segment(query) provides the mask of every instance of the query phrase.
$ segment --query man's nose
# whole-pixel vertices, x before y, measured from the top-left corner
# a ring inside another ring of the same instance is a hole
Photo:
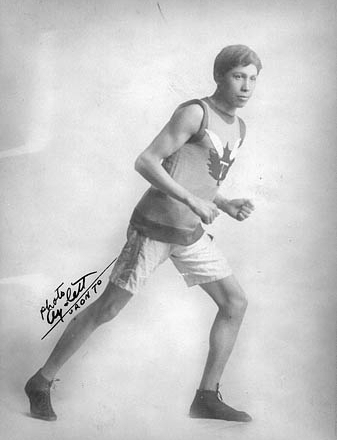
[[[251,90],[250,89],[250,83],[249,79],[245,79],[242,85],[242,90],[247,91]]]

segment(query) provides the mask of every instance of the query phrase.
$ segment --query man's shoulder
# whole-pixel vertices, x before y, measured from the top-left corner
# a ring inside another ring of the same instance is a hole
[[[193,127],[193,135],[189,141],[195,141],[203,137],[205,128],[207,128],[208,124],[208,117],[207,108],[205,104],[202,100],[198,99],[192,99],[184,102],[178,106],[174,114],[174,118],[178,118],[183,122]]]
[[[192,99],[185,101],[178,106],[178,108],[198,108],[204,110],[206,109],[206,105],[204,101],[203,100],[198,98],[193,98],[195,99]]]
[[[200,120],[202,119],[206,110],[205,104],[204,104],[202,100],[198,99],[191,99],[193,100],[189,100],[182,103],[177,107],[176,112],[183,114],[189,117],[197,118]]]

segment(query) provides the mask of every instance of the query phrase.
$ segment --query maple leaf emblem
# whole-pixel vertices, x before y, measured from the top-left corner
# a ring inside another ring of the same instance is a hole
[[[234,146],[232,150],[230,150],[227,143],[225,149],[219,137],[213,132],[207,129],[204,131],[206,131],[215,149],[216,150],[210,149],[209,152],[209,160],[208,165],[209,173],[217,182],[217,186],[220,186],[220,181],[224,180],[227,174],[230,167],[234,161],[236,155],[241,144],[241,139],[238,139]]]
[[[228,147],[228,141],[225,148],[222,147],[223,151],[222,157],[219,157],[218,153],[210,148],[209,153],[209,160],[208,165],[209,173],[217,182],[217,186],[221,185],[219,182],[224,180],[227,174],[230,167],[234,161],[234,159],[230,160],[231,151]]]

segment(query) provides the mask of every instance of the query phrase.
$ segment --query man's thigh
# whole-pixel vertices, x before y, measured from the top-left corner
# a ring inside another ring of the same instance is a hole
[[[216,245],[214,238],[205,232],[201,238],[191,245],[187,246],[178,245],[173,247],[172,253],[170,257],[173,263],[184,278],[185,282],[190,287],[196,285],[218,281],[231,275],[232,271],[226,258]]]
[[[169,257],[170,249],[170,245],[149,238],[141,234],[134,228],[130,225],[127,235],[127,241],[115,263],[109,278],[111,283],[133,294],[137,294],[145,284],[147,280],[159,265]]]

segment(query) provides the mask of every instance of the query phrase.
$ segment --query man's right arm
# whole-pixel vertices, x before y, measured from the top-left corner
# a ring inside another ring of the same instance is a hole
[[[215,204],[204,200],[191,194],[187,189],[183,187],[172,178],[163,167],[161,163],[164,159],[171,155],[184,145],[193,135],[197,133],[200,127],[203,116],[203,110],[200,105],[195,104],[176,110],[172,117],[155,139],[152,142],[137,158],[135,164],[135,169],[150,183],[161,191],[186,205],[201,218],[204,223],[212,223],[214,219],[219,213]]]

